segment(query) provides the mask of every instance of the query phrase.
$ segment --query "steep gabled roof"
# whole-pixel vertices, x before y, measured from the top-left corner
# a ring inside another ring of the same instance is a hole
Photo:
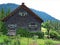
[[[21,8],[22,8],[28,12],[33,16],[40,22],[43,22],[43,20],[33,12],[26,6],[25,6],[23,2],[22,5],[21,5],[12,12],[6,17],[1,20],[4,21],[5,21],[12,16]]]

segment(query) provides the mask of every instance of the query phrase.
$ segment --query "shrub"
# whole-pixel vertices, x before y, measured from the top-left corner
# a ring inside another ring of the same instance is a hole
[[[29,32],[29,31],[25,29],[20,28],[17,30],[17,34],[20,34],[20,36],[25,37],[31,37],[35,35],[38,35],[38,38],[43,38],[44,37],[44,33],[42,32]]]
[[[37,35],[38,37],[39,38],[44,38],[44,33],[42,32],[33,32],[29,34],[32,35],[30,36]]]
[[[38,38],[44,38],[44,33],[42,32],[38,32],[36,33],[38,36]]]
[[[60,40],[60,34],[58,37],[57,35],[57,40]]]
[[[20,34],[20,36],[25,37],[29,37],[29,32],[25,29],[20,28],[17,30],[17,34]]]
[[[56,31],[51,31],[50,34],[50,38],[55,39],[56,39],[60,36],[59,35]]]

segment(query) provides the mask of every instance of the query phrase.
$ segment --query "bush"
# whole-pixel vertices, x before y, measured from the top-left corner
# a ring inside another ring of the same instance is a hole
[[[50,34],[50,38],[55,39],[56,39],[60,36],[59,35],[56,31],[51,31]]]
[[[57,40],[60,40],[60,34],[58,37],[57,35]]]
[[[42,32],[33,32],[29,34],[32,36],[37,35],[39,39],[40,38],[44,38],[44,33]]]
[[[20,34],[20,36],[25,37],[33,37],[34,35],[38,35],[38,38],[43,38],[44,37],[44,33],[42,32],[29,32],[29,31],[25,29],[20,28],[17,30],[17,34]]]
[[[21,35],[19,36],[25,37],[29,37],[30,36],[28,30],[20,28],[16,31],[18,36],[19,33]]]
[[[38,32],[36,33],[39,37],[37,38],[44,38],[44,33],[42,32]]]

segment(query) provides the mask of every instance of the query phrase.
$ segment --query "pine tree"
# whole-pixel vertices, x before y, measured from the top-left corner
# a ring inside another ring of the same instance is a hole
[[[4,8],[2,8],[0,12],[0,18],[2,19],[4,17],[5,13]]]
[[[7,16],[9,15],[11,11],[9,7],[6,13],[6,17]]]

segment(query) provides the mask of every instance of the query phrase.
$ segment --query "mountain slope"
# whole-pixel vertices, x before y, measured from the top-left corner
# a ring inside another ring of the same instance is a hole
[[[33,9],[31,10],[35,13],[45,21],[49,20],[53,21],[57,21],[59,20],[55,18],[44,12],[40,11],[38,11]]]
[[[54,21],[58,21],[58,20],[48,14],[44,12],[33,9],[30,9],[35,13],[41,18],[45,21],[49,20]],[[7,4],[0,4],[0,11],[3,7],[6,13],[7,9],[8,10],[9,7],[11,10],[12,11],[18,7],[20,5],[9,3]]]
[[[6,4],[0,4],[0,11],[3,7],[5,11],[7,11],[9,7],[11,10],[12,11],[18,7],[18,5],[10,3]]]

